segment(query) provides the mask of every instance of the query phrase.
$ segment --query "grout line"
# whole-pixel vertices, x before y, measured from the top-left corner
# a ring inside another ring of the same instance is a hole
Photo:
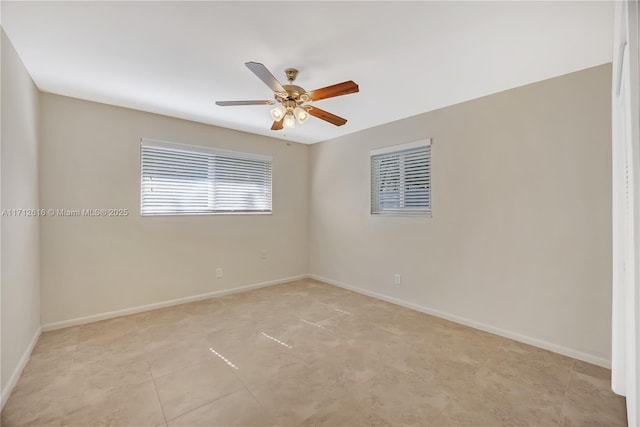
[[[149,368],[149,372],[151,376],[151,377],[159,404],[160,404],[161,410],[165,421],[165,425],[169,426],[168,425],[168,420],[164,410],[164,406],[161,399],[160,398],[155,379],[151,373],[151,371]]]
[[[568,394],[574,370],[575,360],[572,360],[572,362],[571,366],[569,370],[569,378],[566,386],[562,404],[560,410],[560,411],[558,422],[558,426],[562,422],[565,404],[566,404]]]
[[[193,408],[170,419],[168,419],[164,411],[164,408],[160,399],[159,395],[155,381],[156,378],[152,377],[153,381],[156,388],[156,392],[161,405],[167,426],[168,426],[168,421],[172,421],[194,411],[235,393],[241,390],[241,387],[228,393],[226,393],[210,401],[208,401],[203,404]],[[214,361],[217,359],[211,358],[211,359],[202,361],[180,368],[176,370],[159,376],[158,379],[182,370],[188,369],[200,363],[206,363],[209,361]],[[227,368],[239,379],[229,364]],[[245,385],[240,381],[239,381],[242,386]]]
[[[245,384],[240,378],[240,381],[242,384],[244,388],[258,404],[272,420],[275,420],[275,416],[270,412],[268,410],[266,406],[262,404],[262,403],[254,394],[249,388],[247,384]]]
[[[240,369],[232,363],[221,354],[209,347],[209,351],[215,356],[217,356],[220,360],[224,361],[227,367],[236,378],[238,382],[242,387],[229,393],[224,394],[210,401],[189,410],[181,414],[174,417],[169,420],[165,414],[165,419],[168,425],[169,421],[172,421],[185,415],[226,397],[238,392],[242,390],[243,388],[249,392],[249,393],[268,414],[271,415],[266,409],[251,392],[246,385],[235,371]],[[215,358],[210,360],[216,360]],[[164,413],[164,407],[163,409],[163,415]],[[155,378],[154,383],[155,385]],[[156,392],[157,394],[157,387]]]
[[[193,408],[170,419],[167,421],[167,425],[169,421],[173,421],[185,415],[190,413],[203,407],[211,404],[238,392],[242,390],[239,388],[233,391],[222,395],[214,399],[203,404]]]
[[[486,357],[485,359],[478,367],[474,372],[474,380],[475,378],[475,377],[480,371],[488,362],[491,358],[492,357]]]
[[[233,368],[231,371],[236,377],[242,386],[251,396],[265,412],[265,413],[269,415],[269,417],[273,419],[275,418],[260,401],[256,397],[245,382],[238,374]],[[236,390],[239,391],[241,390]]]

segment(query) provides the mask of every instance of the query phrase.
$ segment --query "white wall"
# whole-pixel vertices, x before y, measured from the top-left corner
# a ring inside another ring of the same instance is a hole
[[[45,325],[66,320],[300,275],[308,272],[308,146],[137,111],[44,93],[41,97],[41,207],[54,209],[111,208],[127,208],[131,214],[127,217],[102,218],[80,217],[46,217],[41,220],[42,319]],[[140,217],[140,161],[139,146],[141,137],[269,155],[273,156],[273,215],[222,215]],[[218,280],[214,274],[217,267],[224,268],[224,277]],[[266,259],[261,258],[261,251],[266,251]]]
[[[1,275],[0,279],[1,321],[1,380],[3,403],[26,361],[34,338],[39,332],[40,324],[39,267],[39,221],[37,217],[13,216],[1,216]],[[1,146],[0,150],[1,164],[1,210],[12,209],[38,208],[38,91],[3,30],[1,36]]]
[[[315,275],[432,310],[491,329],[498,330],[602,364],[610,362],[611,294],[611,68],[608,64],[409,118],[311,146],[310,271]],[[369,150],[428,137],[432,138],[433,218],[383,217],[369,215]],[[393,273],[402,273],[403,285],[393,286]]]

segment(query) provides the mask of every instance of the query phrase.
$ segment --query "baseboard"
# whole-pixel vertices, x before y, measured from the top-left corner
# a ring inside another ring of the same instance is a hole
[[[500,336],[567,356],[576,359],[607,368],[611,369],[611,361],[603,358],[570,348],[496,327],[452,314],[419,305],[371,291],[345,284],[328,278],[313,274],[309,274],[307,277],[358,293],[382,300],[427,314],[471,327]]]
[[[127,315],[163,308],[220,296],[242,292],[303,279],[309,277],[307,274],[284,278],[248,285],[191,296],[161,302],[138,306],[72,319],[56,322],[46,324],[42,326],[42,331],[48,331],[70,327]]]
[[[1,390],[0,406],[0,410],[3,409],[13,389],[17,383],[30,358],[30,356],[38,340],[42,331],[40,326],[36,331],[29,344],[24,352],[5,387]]]

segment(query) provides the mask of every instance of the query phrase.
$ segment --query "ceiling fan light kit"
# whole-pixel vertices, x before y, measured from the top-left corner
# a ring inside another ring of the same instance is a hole
[[[216,101],[217,106],[266,105],[281,104],[270,110],[270,115],[274,122],[271,128],[273,130],[290,129],[295,127],[295,120],[300,124],[306,123],[310,115],[326,121],[337,126],[343,126],[348,120],[313,106],[304,104],[319,100],[359,92],[359,87],[354,81],[348,81],[307,92],[302,87],[292,84],[298,74],[298,70],[293,68],[284,69],[289,85],[282,85],[262,63],[248,62],[244,64],[273,91],[275,100],[237,101]]]
[[[304,109],[298,106],[293,110],[293,113],[300,124],[303,124],[309,117],[309,116],[308,112]]]
[[[287,112],[286,108],[282,105],[279,106],[271,110],[270,113],[271,117],[276,121],[283,119]]]
[[[293,114],[290,112],[289,112],[285,115],[283,124],[284,128],[290,129],[295,128],[295,120]]]

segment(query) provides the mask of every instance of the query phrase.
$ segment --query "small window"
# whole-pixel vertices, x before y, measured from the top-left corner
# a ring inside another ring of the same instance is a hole
[[[245,213],[272,213],[272,158],[264,156],[143,139],[141,145],[141,215],[179,215]]]
[[[408,215],[431,216],[431,148],[430,139],[373,150],[371,154],[371,214]]]

